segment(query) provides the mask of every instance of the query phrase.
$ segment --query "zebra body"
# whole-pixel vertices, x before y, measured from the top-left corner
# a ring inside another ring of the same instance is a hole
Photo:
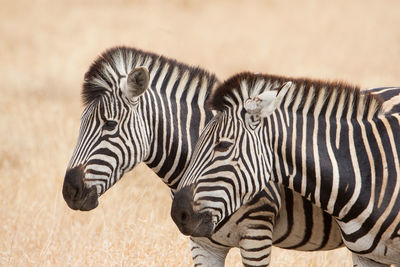
[[[82,115],[79,139],[65,176],[63,194],[68,205],[73,209],[90,210],[97,206],[99,197],[126,173],[141,162],[145,162],[174,191],[184,171],[187,167],[193,148],[201,130],[214,114],[205,107],[205,101],[211,91],[217,84],[215,76],[197,68],[193,68],[157,55],[127,48],[116,48],[106,52],[95,61],[85,76],[84,88],[82,92],[85,108]],[[262,192],[258,201],[237,211],[214,236],[207,238],[191,238],[193,259],[196,265],[223,266],[225,257],[230,247],[238,247],[241,237],[257,235],[257,230],[248,226],[254,225],[253,215],[260,213],[259,206],[266,207],[263,216],[274,222],[273,238],[270,230],[261,247],[265,247],[263,263],[269,261],[271,239],[280,247],[307,250],[332,249],[341,246],[342,242],[336,223],[326,214],[292,191],[279,188],[276,184],[270,183],[270,192],[276,192],[272,199],[270,193]],[[246,245],[241,246],[242,255],[246,258]],[[305,208],[309,210],[308,216],[302,215]],[[321,225],[313,228],[309,225]],[[148,82],[149,88],[144,88]]]
[[[230,78],[216,90],[210,100],[211,105],[218,113],[202,132],[188,168],[182,178],[173,202],[171,213],[179,228],[200,223],[204,226],[196,234],[200,236],[209,236],[227,218],[261,191],[271,179],[299,193],[335,217],[342,233],[344,243],[353,253],[354,264],[360,266],[381,266],[400,263],[400,168],[398,158],[400,150],[400,114],[389,112],[397,108],[388,108],[386,112],[382,100],[370,94],[361,94],[358,89],[345,84],[243,73]],[[177,203],[191,200],[191,205],[182,209]]]

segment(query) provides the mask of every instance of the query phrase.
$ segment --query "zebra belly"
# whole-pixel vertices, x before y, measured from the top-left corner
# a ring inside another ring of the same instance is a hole
[[[381,236],[379,241],[375,248],[370,252],[370,248],[376,238],[375,233],[369,233],[360,238],[355,242],[349,242],[344,240],[345,246],[359,256],[368,258],[381,263],[388,264],[400,264],[400,238],[399,233],[393,238],[389,237],[393,234],[390,230]],[[346,223],[338,221],[342,228],[346,229]],[[361,253],[356,253],[361,251],[363,249],[367,252]]]

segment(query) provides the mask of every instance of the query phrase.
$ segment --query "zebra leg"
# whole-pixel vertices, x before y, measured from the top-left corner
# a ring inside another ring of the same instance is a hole
[[[272,241],[272,230],[263,229],[263,234],[259,230],[253,235],[248,234],[240,237],[239,246],[242,259],[243,266],[255,266],[259,267],[263,266],[264,267],[269,265],[271,259]]]
[[[353,267],[390,267],[390,265],[388,265],[376,262],[367,258],[360,256],[354,253],[352,253],[352,255]]]
[[[190,237],[190,244],[193,262],[195,267],[224,267],[225,263],[225,259],[228,253],[230,248],[225,247],[221,247],[211,243],[209,239],[203,238],[198,238]]]

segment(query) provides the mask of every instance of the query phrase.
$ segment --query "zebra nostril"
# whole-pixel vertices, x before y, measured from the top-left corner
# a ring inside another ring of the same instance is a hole
[[[184,223],[185,223],[185,222],[187,218],[187,213],[186,212],[182,212],[181,217],[181,222]]]

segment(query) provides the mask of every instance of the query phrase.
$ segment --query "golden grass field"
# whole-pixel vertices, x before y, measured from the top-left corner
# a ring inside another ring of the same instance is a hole
[[[168,190],[146,166],[142,165],[127,175],[101,198],[99,207],[89,213],[69,210],[62,197],[61,190],[65,170],[76,142],[82,108],[80,94],[84,73],[99,53],[114,45],[128,45],[162,54],[216,72],[221,80],[238,71],[247,70],[294,76],[305,76],[324,79],[340,79],[366,87],[400,85],[400,2],[396,0],[321,1],[317,0],[293,1],[266,0],[260,1],[141,1],[120,0],[112,1],[20,1],[0,0],[0,248],[0,266],[190,266],[192,262],[187,238],[179,233],[169,216],[171,202]],[[274,249],[272,266],[347,266],[351,264],[350,254],[344,249],[321,253],[304,253]],[[240,255],[236,249],[228,255],[227,266],[241,266]]]

